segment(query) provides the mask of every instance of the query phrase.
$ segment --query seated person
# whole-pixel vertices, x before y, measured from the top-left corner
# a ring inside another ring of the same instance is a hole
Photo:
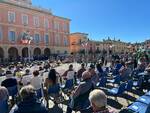
[[[57,73],[55,69],[51,69],[48,75],[48,78],[46,78],[45,83],[46,88],[48,89],[50,85],[51,86],[52,86],[56,84],[57,83],[57,79],[58,79],[56,75]]]
[[[0,86],[0,103],[4,103],[2,104],[0,104],[0,113],[7,113],[8,111],[8,101],[9,97],[8,90],[4,87]]]
[[[114,75],[119,74],[119,70],[121,69],[122,65],[119,60],[116,60],[114,67],[113,74]]]
[[[74,73],[75,73],[73,69],[73,65],[71,64],[70,66],[69,64],[69,68],[66,72],[65,70],[65,73],[61,76],[64,77],[64,79],[69,80],[70,79],[74,79]]]
[[[26,69],[25,72],[25,73],[22,78],[21,83],[24,85],[22,86],[29,85],[32,78],[33,77],[31,73],[30,74],[30,69]]]
[[[81,69],[78,70],[77,74],[77,78],[80,79],[81,79],[82,75],[83,72],[86,71],[84,63],[81,64]]]
[[[42,102],[38,100],[36,96],[36,92],[34,88],[32,87],[34,86],[29,85],[28,86],[24,86],[20,91],[21,100],[18,104],[13,107],[9,113],[48,113],[48,111],[46,107],[41,103]]]
[[[145,69],[146,72],[149,73],[150,73],[150,62],[147,67]]]
[[[6,72],[5,67],[4,69],[1,65],[0,68],[0,76],[4,76]]]
[[[108,106],[107,105],[107,97],[105,93],[101,90],[100,89],[96,89],[94,90],[89,94],[89,98],[93,112],[94,113],[117,113],[117,111],[114,111],[116,110]]]
[[[132,72],[131,67],[130,69],[131,62],[126,62],[124,67],[123,65],[119,71],[121,78],[122,81],[126,81],[130,78],[129,77]]]
[[[67,109],[67,113],[71,113],[72,111],[72,109],[79,109],[83,107],[85,103],[88,103],[88,96],[85,100],[81,101],[81,98],[77,100],[78,97],[82,95],[84,95],[90,91],[91,91],[92,88],[93,90],[93,84],[91,80],[91,75],[88,71],[84,71],[86,72],[83,72],[82,77],[83,81],[81,82],[80,83],[77,87],[73,93],[72,91],[71,100],[71,101]]]
[[[89,69],[88,70],[88,71],[91,75],[91,81],[92,81],[94,86],[96,86],[96,85],[98,82],[100,77],[99,76],[95,71],[95,66],[92,64],[91,64]]]
[[[3,82],[2,80],[1,86],[3,86],[7,88],[10,87],[16,86],[18,84],[16,78],[14,78],[12,72],[10,71],[6,71],[6,78]]]
[[[7,88],[6,88],[2,86],[0,86],[0,101],[7,100],[9,96]]]
[[[32,77],[30,84],[36,89],[34,90],[38,90],[42,88],[42,79],[40,75],[39,77],[39,71],[35,70],[33,73],[33,79]]]
[[[143,58],[142,57],[139,61],[136,71],[137,69],[138,73],[144,72],[145,68],[146,68],[146,64]]]
[[[97,64],[96,67],[98,74],[102,75],[104,71],[103,71],[102,67],[102,63],[101,62]]]

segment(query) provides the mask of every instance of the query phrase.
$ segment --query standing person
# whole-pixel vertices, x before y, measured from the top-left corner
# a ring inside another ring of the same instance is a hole
[[[74,79],[74,73],[75,73],[73,69],[73,65],[71,65],[73,64],[69,65],[69,69],[66,71],[65,72],[62,76],[63,77],[65,77],[63,78],[67,80],[70,79]]]
[[[104,56],[101,57],[102,65],[103,65],[105,61]]]
[[[78,70],[77,74],[77,78],[81,79],[82,75],[83,72],[86,71],[84,63],[81,64],[81,69]]]
[[[22,78],[21,81],[21,82],[23,85],[24,86],[30,84],[32,77],[33,77],[31,73],[30,74],[30,69],[26,69],[25,72],[25,73]]]
[[[48,75],[48,78],[46,78],[45,82],[45,86],[47,87],[47,90],[49,86],[53,86],[54,85],[58,82],[57,73],[55,69],[51,69]]]
[[[33,86],[29,85],[28,86],[24,86],[20,91],[21,101],[17,105],[13,107],[9,113],[48,113],[48,111],[46,107],[41,103],[42,102],[38,100],[36,96],[36,92]]]
[[[30,84],[37,90],[41,88],[42,88],[42,79],[40,75],[39,77],[39,71],[35,70],[33,73],[33,78],[31,79],[31,83]]]

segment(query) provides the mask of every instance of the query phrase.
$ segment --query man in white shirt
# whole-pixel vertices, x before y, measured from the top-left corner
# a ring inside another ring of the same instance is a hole
[[[30,72],[30,69],[26,69],[25,72],[25,73],[22,78],[21,82],[23,85],[24,86],[30,84],[31,80],[33,76]]]
[[[42,78],[43,77],[39,76],[39,70],[38,72],[37,70],[33,72],[33,76],[34,76],[31,80],[30,84],[37,90],[41,89],[42,87]]]

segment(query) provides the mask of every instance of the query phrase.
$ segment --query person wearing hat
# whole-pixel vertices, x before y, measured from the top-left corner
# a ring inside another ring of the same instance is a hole
[[[12,87],[17,85],[18,84],[16,78],[14,78],[12,72],[10,71],[6,71],[6,78],[3,82],[2,80],[1,86],[3,86],[7,88],[8,87]]]

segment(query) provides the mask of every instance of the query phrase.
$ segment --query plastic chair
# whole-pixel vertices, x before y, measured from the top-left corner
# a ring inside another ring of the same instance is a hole
[[[128,109],[130,109],[136,113],[149,113],[147,111],[148,105],[144,103],[139,102],[135,102],[129,106]]]
[[[16,84],[15,86],[11,87],[7,87],[9,94],[9,96],[13,96],[12,97],[16,96],[18,92],[18,88]]]
[[[125,91],[131,91],[133,86],[133,80],[129,80],[127,84],[125,89],[127,90]]]
[[[99,80],[101,81],[97,84],[95,85],[98,87],[106,87],[107,79],[106,77],[103,77]]]
[[[133,84],[134,87],[139,87],[139,89],[142,85],[143,79],[143,77],[141,77],[137,80],[139,81],[134,81]]]
[[[108,83],[119,84],[120,84],[121,77],[119,76],[121,75],[117,75],[113,80],[108,80],[107,79]]]
[[[150,91],[149,91],[144,95],[150,96]]]
[[[59,84],[55,84],[57,85],[50,86],[48,89],[48,96],[53,102],[54,100],[55,105],[56,104],[62,103],[61,102],[63,98],[61,93],[60,86]],[[47,107],[48,105],[48,99],[47,101]]]
[[[42,96],[42,88],[41,88],[37,90],[36,89],[37,97],[37,98],[41,98]]]
[[[150,104],[150,96],[142,95],[144,96],[139,97],[136,101],[144,103],[148,105]]]
[[[70,79],[66,81],[65,85],[63,85],[60,87],[64,90],[72,90],[74,85],[74,80],[72,79]]]
[[[60,90],[60,88],[59,84],[55,84],[57,85],[50,86],[48,89],[48,94],[59,94]]]
[[[0,113],[7,113],[8,111],[8,105],[7,100],[2,100],[4,101],[0,101]]]
[[[119,87],[110,89],[109,88],[108,93],[112,94],[110,95],[119,96],[120,95],[125,91],[126,83],[122,83]]]

